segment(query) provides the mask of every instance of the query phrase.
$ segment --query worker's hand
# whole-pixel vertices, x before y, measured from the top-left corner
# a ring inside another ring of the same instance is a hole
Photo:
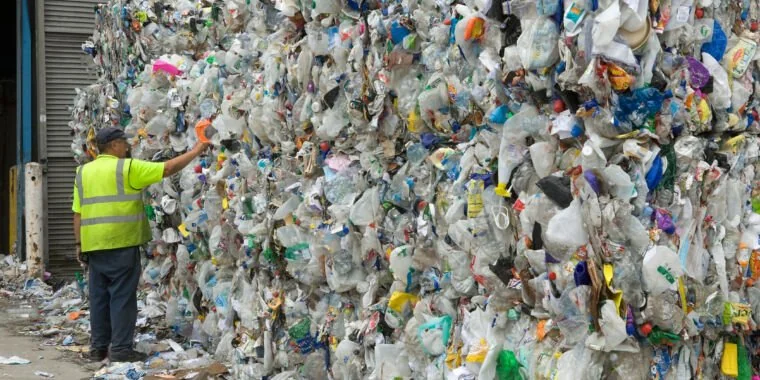
[[[195,151],[201,153],[207,150],[211,145],[210,143],[198,142],[193,149]]]
[[[81,248],[78,244],[76,247],[76,254],[77,260],[82,268],[86,269],[88,265],[88,260],[86,256],[86,254],[81,253]]]

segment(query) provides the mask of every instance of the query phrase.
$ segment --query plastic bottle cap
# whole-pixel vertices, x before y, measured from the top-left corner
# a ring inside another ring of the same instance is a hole
[[[552,281],[556,280],[557,275],[556,274],[555,272],[549,272],[548,275],[549,280]]]
[[[506,189],[506,184],[504,183],[499,183],[495,189],[494,192],[498,195],[508,198],[511,197],[511,193]]]
[[[553,103],[553,109],[555,113],[560,113],[564,111],[565,110],[565,106],[564,102],[560,99],[555,99]]]
[[[651,333],[652,329],[652,327],[650,323],[645,323],[645,324],[641,326],[641,331],[642,335],[647,336]]]
[[[576,138],[582,136],[583,132],[583,129],[577,124],[575,124],[572,129],[571,132],[571,136]]]

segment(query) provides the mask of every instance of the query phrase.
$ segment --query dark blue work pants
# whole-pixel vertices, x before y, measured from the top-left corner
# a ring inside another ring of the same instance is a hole
[[[141,271],[139,247],[122,248],[88,253],[91,338],[91,348],[106,351],[110,344],[112,353],[132,350],[137,313],[137,298],[136,293]]]

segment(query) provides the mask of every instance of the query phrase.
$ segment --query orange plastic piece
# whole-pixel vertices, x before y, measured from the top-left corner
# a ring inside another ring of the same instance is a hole
[[[537,325],[536,334],[538,341],[542,341],[545,338],[546,334],[545,326],[547,321],[545,320],[540,320]]]
[[[485,19],[478,17],[472,17],[468,22],[466,26],[464,36],[465,40],[476,39],[481,38],[484,34],[485,30],[484,25],[485,27]]]
[[[210,120],[204,119],[203,119],[196,124],[195,129],[196,135],[199,141],[203,143],[210,143],[210,142],[206,136],[205,131],[211,124]]]

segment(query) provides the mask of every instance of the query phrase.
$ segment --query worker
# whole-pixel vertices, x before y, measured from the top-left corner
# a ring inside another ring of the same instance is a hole
[[[144,360],[146,356],[133,350],[133,338],[137,316],[137,288],[141,272],[140,246],[151,240],[151,233],[142,199],[142,189],[180,171],[208,148],[208,144],[199,143],[191,150],[164,163],[149,162],[130,158],[130,146],[124,131],[115,127],[107,127],[98,131],[95,138],[99,154],[93,161],[77,168],[72,209],[74,213],[74,234],[76,241],[77,258],[84,267],[89,267],[89,291],[91,338],[90,360],[101,361],[110,355],[111,362],[131,362]]]

